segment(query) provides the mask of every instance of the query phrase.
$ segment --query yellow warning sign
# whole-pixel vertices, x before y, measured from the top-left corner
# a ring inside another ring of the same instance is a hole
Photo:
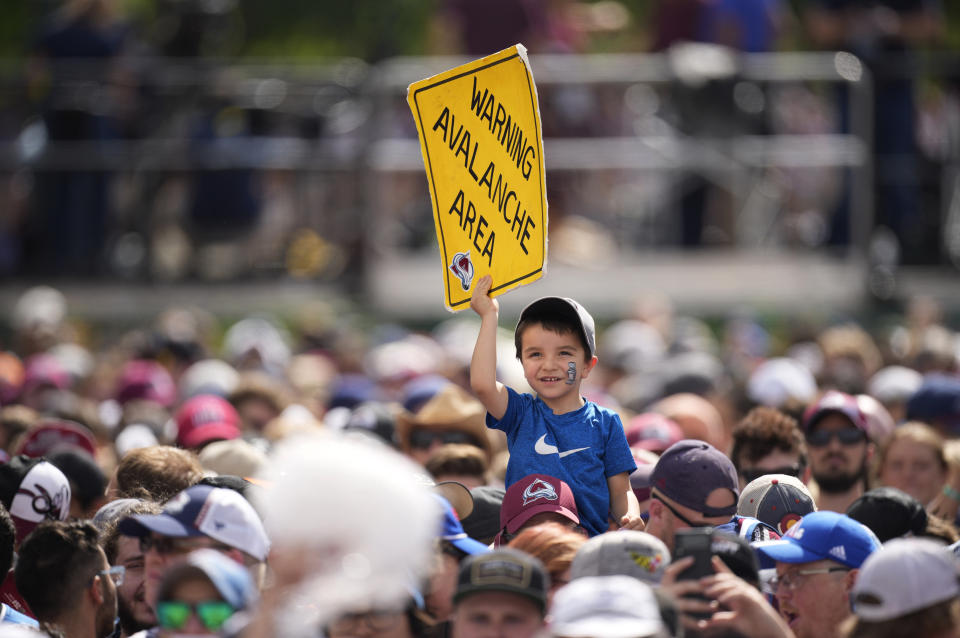
[[[435,225],[443,267],[446,307],[454,311],[469,307],[472,287],[484,274],[492,273],[491,297],[541,278],[546,261],[547,209],[541,128],[537,94],[524,46],[518,45],[409,85],[407,99],[415,119],[432,198]]]

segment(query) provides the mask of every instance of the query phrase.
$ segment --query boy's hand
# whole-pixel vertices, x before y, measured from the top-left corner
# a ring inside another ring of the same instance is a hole
[[[627,529],[641,531],[645,531],[645,524],[641,516],[628,513],[621,517],[620,524],[621,529]]]
[[[483,317],[491,314],[498,315],[499,311],[499,302],[489,296],[489,291],[492,285],[492,276],[488,274],[481,278],[477,283],[472,294],[470,306],[479,316]]]

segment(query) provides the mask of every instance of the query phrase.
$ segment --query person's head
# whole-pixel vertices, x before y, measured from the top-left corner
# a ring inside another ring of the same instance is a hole
[[[107,484],[107,479],[93,457],[82,449],[70,447],[54,452],[48,456],[48,460],[62,471],[69,481],[72,495],[70,513],[71,518],[80,519],[90,519],[105,501],[104,491]]]
[[[219,552],[208,549],[198,549],[185,557],[184,561],[173,567],[165,574],[157,592],[156,613],[161,636],[196,635],[219,635],[227,622],[236,612],[249,609],[257,599],[258,591],[247,570]]]
[[[429,576],[429,585],[424,596],[425,609],[434,619],[441,622],[448,620],[452,612],[452,602],[461,563],[469,556],[488,552],[489,548],[466,534],[453,507],[445,497],[435,494],[435,499],[443,510],[441,526],[436,542],[436,552]]]
[[[899,489],[911,495],[925,505],[930,503],[940,492],[947,478],[947,460],[945,455],[943,438],[931,426],[918,422],[911,422],[897,427],[884,446],[879,450],[877,458],[877,478],[881,484]]]
[[[594,319],[582,306],[571,298],[543,297],[526,306],[521,313],[515,332],[515,343],[516,355],[522,365],[528,384],[542,397],[549,397],[556,393],[573,388],[579,391],[579,386],[597,363]]]
[[[98,530],[90,522],[72,521],[47,521],[39,525],[25,540],[20,549],[15,575],[17,588],[40,622],[56,626],[65,623],[89,622],[92,635],[104,638],[112,633],[117,612],[117,581],[122,582],[123,568],[110,568],[105,555],[98,543]]]
[[[622,575],[585,577],[575,580],[558,591],[550,610],[550,636],[557,638],[649,638],[667,636],[657,599],[650,585],[630,577]]]
[[[454,612],[452,620],[452,638],[482,638],[491,634],[503,638],[531,638],[544,627],[547,592],[549,588],[549,577],[540,561],[522,552],[507,548],[502,548],[489,553],[470,557],[461,565],[454,601]]]
[[[587,541],[587,537],[580,533],[571,530],[565,525],[548,522],[523,530],[510,541],[508,547],[524,552],[536,558],[542,562],[550,577],[551,587],[548,593],[548,607],[556,590],[571,580],[570,570],[572,562],[580,547]]]
[[[197,483],[203,477],[203,468],[195,454],[172,446],[152,446],[132,450],[122,458],[108,488],[108,494],[114,498],[137,498],[159,502],[164,502],[178,493]]]
[[[859,483],[866,485],[868,466],[873,454],[873,444],[868,440],[866,419],[854,396],[835,391],[829,391],[818,401],[810,406],[804,414],[803,423],[812,474],[822,493],[843,493],[852,489]]]
[[[587,577],[622,575],[643,581],[653,586],[659,585],[665,569],[671,561],[670,551],[660,539],[646,532],[630,530],[620,530],[601,534],[590,539],[579,548],[570,568],[570,580]]]
[[[144,555],[147,602],[155,600],[157,589],[164,572],[175,564],[179,564],[190,551],[203,548],[217,549],[256,574],[267,556],[270,544],[262,523],[253,506],[234,490],[197,485],[182,492],[166,503],[161,513],[156,515],[140,514],[124,518],[118,523],[121,535],[137,537]]]
[[[557,523],[571,529],[580,530],[580,519],[573,492],[567,483],[554,477],[541,474],[532,474],[522,478],[509,487],[505,493],[500,512],[500,531],[496,544],[507,544],[522,530],[547,522]]]
[[[469,490],[486,484],[486,475],[489,468],[489,460],[482,450],[473,445],[452,443],[443,445],[430,456],[425,464],[425,468],[437,482],[455,481],[465,485]]]
[[[415,638],[432,635],[437,624],[435,619],[430,616],[419,607],[414,597],[410,596],[405,604],[352,610],[341,615],[326,626],[324,634],[329,638]]]
[[[486,412],[482,404],[474,397],[458,386],[451,383],[442,388],[415,413],[401,412],[396,418],[396,434],[400,449],[409,457],[421,465],[425,465],[428,459],[444,444],[456,443],[473,445],[489,457],[490,447],[484,420]]]
[[[125,571],[123,582],[117,587],[118,601],[118,617],[122,628],[128,636],[156,625],[156,620],[152,603],[146,599],[145,558],[137,537],[125,536],[120,533],[118,526],[120,517],[142,514],[159,514],[162,510],[160,505],[145,501],[131,500],[117,517],[109,519],[100,530],[100,542],[110,566],[122,566]]]
[[[52,464],[40,458],[35,459],[22,455],[17,455],[4,464],[0,464],[0,501],[10,514],[16,529],[16,544],[22,543],[27,534],[41,522],[47,520],[64,520],[68,517],[71,499],[70,485],[66,476]]]
[[[182,448],[198,451],[208,444],[215,441],[237,439],[240,435],[240,418],[235,408],[226,400],[218,396],[207,394],[202,394],[190,398],[176,411],[175,418],[177,429],[176,444]]]
[[[894,538],[909,535],[923,535],[926,529],[929,517],[922,503],[905,492],[893,487],[880,487],[869,490],[853,502],[846,511],[847,515],[871,529],[883,543]]]
[[[796,420],[775,408],[761,406],[753,409],[735,426],[732,434],[733,442],[730,456],[738,473],[741,491],[749,482],[765,474],[785,474],[793,476],[805,482],[809,481],[809,471],[807,467],[807,450],[803,434]]]
[[[651,496],[647,531],[656,536],[672,551],[675,531],[695,527],[710,527],[725,523],[735,514],[739,495],[739,486],[735,469],[729,458],[708,443],[699,440],[685,439],[668,448],[659,459],[651,475]]]
[[[865,561],[853,589],[853,609],[855,616],[844,625],[844,635],[848,638],[898,638],[904,636],[921,636],[933,638],[955,637],[960,629],[960,586],[954,557],[942,544],[926,539],[895,539],[886,544]]]
[[[823,638],[837,635],[837,627],[850,615],[850,594],[857,577],[857,571],[869,555],[880,547],[879,541],[869,529],[845,515],[826,511],[810,513],[791,528],[781,540],[754,543],[753,547],[763,557],[776,562],[775,593],[778,601],[780,614],[799,638]]]
[[[738,515],[757,519],[773,528],[781,536],[805,515],[816,510],[814,499],[803,483],[795,477],[781,474],[767,474],[752,481],[742,490],[737,509]]]
[[[16,541],[16,531],[13,520],[7,509],[0,504],[0,577],[5,577],[12,566],[14,561],[14,552]]]

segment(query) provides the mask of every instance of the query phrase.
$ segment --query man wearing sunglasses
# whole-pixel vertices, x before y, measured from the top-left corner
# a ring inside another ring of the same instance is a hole
[[[117,612],[117,587],[123,582],[124,570],[122,566],[110,567],[103,551],[98,544],[98,529],[89,522],[71,521],[48,521],[40,524],[25,540],[21,547],[15,573],[17,586],[44,629],[51,630],[66,638],[106,638],[113,633]]]
[[[874,452],[874,444],[869,440],[867,420],[852,395],[830,390],[806,410],[803,420],[803,426],[809,457],[810,467],[818,490],[811,490],[816,499],[818,510],[843,512],[867,490],[869,464]]]
[[[651,492],[648,521],[646,531],[662,540],[672,553],[675,533],[678,529],[717,526],[728,522],[735,513],[739,494],[739,486],[735,469],[729,458],[710,444],[699,440],[686,439],[673,444],[661,455],[650,476]]]
[[[769,474],[785,474],[797,478],[807,484],[810,479],[810,470],[807,464],[807,448],[803,433],[795,419],[776,408],[761,406],[752,409],[734,428],[732,433],[733,441],[730,457],[737,469],[741,492],[747,484],[760,477]]]

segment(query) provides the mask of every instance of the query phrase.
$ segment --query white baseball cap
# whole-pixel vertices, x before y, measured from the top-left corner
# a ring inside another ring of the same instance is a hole
[[[652,587],[635,578],[623,575],[612,576],[586,577],[575,579],[557,591],[554,596],[550,611],[550,632],[553,636],[606,638],[628,638],[653,636],[662,630],[664,625]]]
[[[891,539],[863,563],[852,592],[854,613],[861,619],[873,622],[895,619],[951,599],[960,596],[960,574],[956,558],[945,546],[930,539],[916,538]]]

